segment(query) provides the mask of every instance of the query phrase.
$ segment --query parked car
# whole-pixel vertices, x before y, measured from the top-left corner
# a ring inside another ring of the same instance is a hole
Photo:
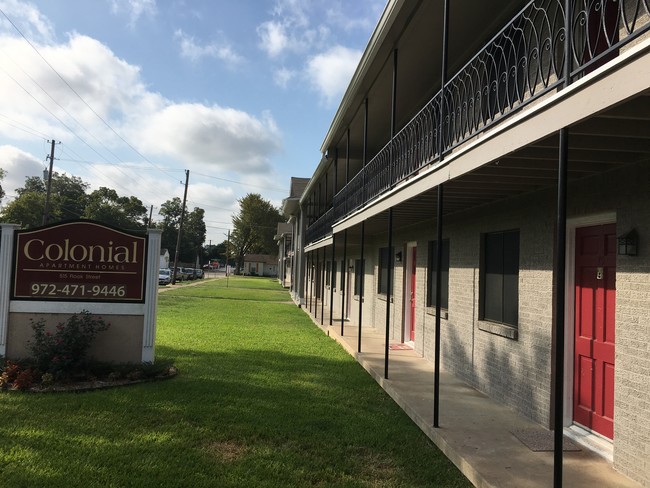
[[[163,268],[159,270],[159,285],[167,285],[171,283],[171,270],[167,268]]]
[[[194,280],[196,277],[195,273],[193,268],[188,268],[184,267],[186,268],[181,268],[185,274],[186,275],[186,279],[190,280]]]
[[[202,269],[198,268],[194,269],[196,279],[203,279],[204,277],[204,273]]]
[[[185,269],[178,267],[180,268],[176,268],[176,281],[184,281],[188,279],[187,274],[184,270]]]

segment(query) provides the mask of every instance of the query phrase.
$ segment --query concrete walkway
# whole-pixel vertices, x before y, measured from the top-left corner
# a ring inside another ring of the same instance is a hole
[[[339,343],[356,359],[422,430],[449,458],[476,487],[553,487],[553,473],[552,432],[523,417],[507,407],[490,399],[449,374],[441,370],[440,383],[439,428],[433,429],[433,364],[412,350],[390,350],[388,379],[384,379],[385,347],[384,331],[364,327],[361,353],[357,353],[358,327],[346,324],[342,336],[340,322],[334,326],[321,325],[321,308],[319,303],[314,321],[322,330]],[[572,488],[581,487],[640,487],[640,485],[614,470],[609,462],[583,447],[568,441],[573,451],[564,451],[563,474],[563,486]],[[550,450],[534,451],[515,436],[514,431],[521,437],[524,433],[543,440],[550,439]],[[325,324],[329,323],[329,311],[325,309]],[[309,314],[309,307],[304,310]]]

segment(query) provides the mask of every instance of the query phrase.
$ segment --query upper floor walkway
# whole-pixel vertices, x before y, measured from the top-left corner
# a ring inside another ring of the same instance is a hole
[[[397,191],[420,175],[444,167],[446,160],[492,134],[500,131],[522,112],[538,110],[551,99],[567,100],[561,93],[582,80],[608,77],[608,67],[639,54],[638,45],[650,27],[650,3],[633,0],[584,0],[576,2],[555,0],[531,0],[522,8],[464,64],[448,77],[442,71],[439,83],[440,88],[398,131],[392,130],[387,142],[366,162],[368,138],[366,129],[354,141],[347,130],[346,173],[341,189],[337,188],[340,175],[327,179],[327,171],[316,172],[303,197],[308,218],[305,243],[313,243],[331,235],[334,227],[389,193]],[[540,174],[540,164],[510,166],[510,172],[501,176],[483,175],[483,183],[488,186],[514,183],[511,178],[522,184],[522,176],[532,179],[533,187],[551,183],[554,176],[548,173]],[[518,160],[544,160],[546,165],[556,156],[553,136],[539,127],[539,144],[518,155]],[[647,126],[647,95],[641,103],[629,104],[611,117],[627,120],[627,126],[641,115]],[[607,169],[606,165],[592,165],[600,159],[594,155],[582,158],[581,176]],[[350,144],[361,145],[364,149],[357,172],[350,177]],[[608,129],[586,130],[578,149],[590,148],[594,139]],[[620,163],[637,161],[641,152],[621,151]],[[476,194],[465,200],[465,207],[482,203]],[[630,147],[624,141],[611,139],[612,147]],[[500,191],[489,195],[491,200],[512,194]],[[445,37],[454,34],[453,26],[458,24],[458,15],[447,31]],[[592,111],[593,116],[604,108],[595,101]],[[479,166],[496,160],[486,154]],[[392,74],[396,85],[397,49]],[[620,89],[612,77],[610,90]],[[524,192],[532,187],[529,182],[523,189],[509,189]],[[396,89],[392,91],[393,119]],[[364,128],[368,123],[367,98]],[[339,156],[335,153],[326,155],[332,160]],[[413,29],[421,29],[422,25],[414,22]],[[324,158],[321,166],[333,162]],[[620,101],[629,95],[621,93]],[[441,48],[445,51],[449,48],[443,43]],[[407,79],[402,84],[413,83]]]

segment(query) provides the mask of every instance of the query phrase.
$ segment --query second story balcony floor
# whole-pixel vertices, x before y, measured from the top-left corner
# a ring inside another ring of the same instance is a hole
[[[607,75],[607,63],[614,64],[645,41],[650,24],[650,3],[636,0],[609,0],[575,1],[553,0],[478,2],[452,1],[445,20],[444,2],[390,1],[370,42],[333,122],[322,149],[325,155],[303,195],[303,211],[308,211],[308,243],[331,234],[333,226],[420,174],[443,166],[445,160],[480,139],[502,129],[519,114],[546,102],[582,79]]]

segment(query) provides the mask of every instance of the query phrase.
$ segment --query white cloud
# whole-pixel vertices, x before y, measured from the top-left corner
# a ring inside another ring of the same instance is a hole
[[[343,46],[335,46],[327,51],[314,56],[308,60],[305,72],[308,79],[311,85],[321,96],[324,103],[329,106],[339,102],[349,83],[355,71],[362,54],[361,51],[347,48]]]
[[[367,31],[371,31],[376,24],[378,19],[386,4],[386,0],[375,0],[357,1],[352,4],[347,3],[344,7],[341,0],[329,0],[326,9],[325,15],[328,23],[334,25],[343,30],[349,32],[357,30]]]
[[[226,44],[220,45],[214,42],[206,45],[200,45],[194,40],[196,39],[179,29],[174,33],[174,37],[179,44],[181,56],[190,60],[193,62],[197,62],[206,57],[218,59],[230,64],[238,64],[244,59],[236,53],[230,45]]]
[[[137,23],[141,16],[145,15],[153,17],[156,14],[157,10],[156,0],[111,0],[112,11],[117,14],[124,12],[130,17],[129,24],[133,28]]]
[[[24,186],[25,178],[29,176],[35,176],[42,177],[45,167],[45,163],[39,160],[32,155],[16,147],[9,145],[2,145],[0,148],[0,161],[2,161],[2,169],[6,171],[5,178],[0,183],[6,194],[3,204],[8,202],[15,194],[15,190]]]
[[[296,72],[292,70],[285,68],[280,68],[274,73],[273,77],[276,84],[277,85],[283,88],[287,88],[290,81],[296,76]]]
[[[0,75],[0,114],[49,137],[79,146],[81,137],[103,155],[113,160],[98,142],[115,148],[124,143],[96,116],[98,115],[139,150],[188,164],[206,164],[240,173],[251,171],[268,171],[271,156],[279,150],[281,136],[271,116],[267,114],[257,116],[232,108],[196,103],[177,103],[149,90],[142,78],[140,68],[120,59],[102,43],[86,36],[73,34],[67,43],[54,46],[39,46],[39,50],[83,99],[83,101],[23,42],[16,38],[0,37],[0,64],[10,69],[15,80]],[[15,140],[32,136],[0,122],[0,134]],[[75,138],[48,110],[77,134]],[[34,82],[38,83],[60,106],[54,103]],[[10,60],[2,56],[12,52]]]
[[[157,112],[148,114],[139,121],[137,132],[137,138],[143,150],[153,154],[164,154],[187,164],[209,165],[216,169],[245,173],[253,171],[265,173],[270,169],[269,156],[279,150],[280,134],[272,118],[268,115],[258,118],[239,110],[217,106],[186,103],[184,104],[169,104]]]
[[[291,43],[285,31],[285,27],[281,23],[273,21],[269,21],[258,26],[257,31],[260,38],[260,47],[271,57],[276,57],[283,53]]]
[[[6,15],[27,38],[33,41],[48,43],[54,39],[54,30],[48,19],[42,15],[38,9],[32,4],[18,0],[0,0],[0,8]],[[0,16],[0,32],[16,33],[14,28],[8,20],[4,16]]]

